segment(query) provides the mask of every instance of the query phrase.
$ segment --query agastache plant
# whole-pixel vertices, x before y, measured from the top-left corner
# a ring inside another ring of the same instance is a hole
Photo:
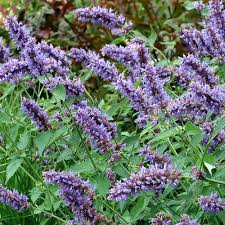
[[[117,127],[115,123],[110,122],[97,108],[92,108],[87,105],[87,103],[84,103],[75,113],[75,120],[76,122],[83,131],[88,135],[89,139],[93,146],[93,147],[97,148],[100,153],[105,153],[103,152],[109,151],[115,148],[115,146],[113,143],[113,139],[116,134]]]
[[[24,98],[22,100],[22,111],[30,118],[31,118],[36,125],[41,131],[50,129],[51,127],[50,123],[49,122],[49,118],[47,114],[34,100],[31,100]]]
[[[212,193],[208,196],[201,196],[198,198],[198,202],[203,210],[206,212],[214,214],[217,214],[224,210],[225,210],[225,202],[219,197],[217,193]]]
[[[75,221],[69,221],[70,224],[80,224],[78,223],[87,224],[92,224],[94,225],[103,222],[110,224],[109,220],[104,216],[96,211],[97,210],[93,207],[93,203],[95,196],[94,192],[91,190],[91,186],[89,182],[84,180],[79,176],[71,172],[69,173],[57,172],[53,170],[49,170],[51,171],[44,172],[43,175],[46,182],[50,184],[55,184],[59,186],[60,190],[60,196],[67,205],[69,206],[76,217]]]
[[[0,184],[0,202],[1,202],[12,207],[13,208],[18,211],[22,211],[28,208],[29,207],[28,200],[27,196],[24,195],[19,193],[15,190],[10,190],[5,187],[4,186]]]
[[[147,167],[149,168],[142,167],[138,173],[132,173],[130,177],[116,182],[115,184],[110,190],[108,198],[109,200],[122,201],[126,200],[130,196],[139,194],[141,192],[152,191],[158,194],[160,194],[164,189],[167,185],[176,186],[179,182],[180,172],[177,171],[171,167],[167,167],[162,169],[159,168],[154,166]]]
[[[98,6],[96,7],[91,7],[76,9],[75,11],[75,15],[76,15],[79,22],[96,24],[105,28],[110,29],[113,35],[122,35],[122,34],[127,32],[131,29],[132,25],[132,23],[130,22],[126,22],[126,20],[123,16],[116,13],[111,9],[103,8]]]

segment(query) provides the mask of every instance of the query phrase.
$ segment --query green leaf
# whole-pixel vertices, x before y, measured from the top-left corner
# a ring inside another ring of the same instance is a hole
[[[6,183],[8,182],[10,178],[14,175],[21,165],[23,161],[23,158],[14,158],[10,160],[7,166],[6,171]]]
[[[142,197],[140,198],[139,198],[135,205],[132,207],[131,212],[131,217],[133,222],[136,221],[141,212],[143,211],[148,204],[150,200],[150,198]]]
[[[204,162],[205,167],[206,167],[212,177],[212,170],[215,169],[216,169],[216,167],[206,162]]]
[[[96,175],[94,178],[94,179],[96,182],[96,189],[99,193],[99,194],[105,198],[107,193],[108,193],[110,185],[110,183],[108,179],[108,178],[105,177],[104,174],[99,174],[101,175]]]
[[[165,140],[170,137],[173,136],[177,135],[177,134],[181,133],[180,128],[179,130],[176,126],[175,128],[172,128],[164,132],[159,134],[160,135],[155,135],[157,136],[153,138],[150,142],[156,142],[161,140]]]
[[[57,162],[59,162],[63,160],[70,160],[71,159],[73,155],[73,151],[71,149],[67,149],[65,150],[61,153],[57,159]]]
[[[26,147],[27,147],[29,143],[31,138],[30,139],[30,134],[29,134],[26,132],[24,132],[24,133],[20,135],[20,138],[18,144],[17,143],[18,148],[24,150],[22,149],[26,149]]]
[[[210,142],[216,137],[225,126],[225,118],[220,118],[222,119],[218,120],[217,124],[214,130],[213,131],[212,135],[209,141]]]
[[[150,46],[153,46],[155,42],[157,39],[157,35],[155,31],[153,31],[153,33],[152,31],[150,35],[147,40],[147,41]]]
[[[38,148],[38,149],[40,152],[41,155],[43,151],[48,145],[48,144],[50,141],[53,135],[54,134],[50,131],[45,131],[47,132],[43,132],[37,136],[34,140],[35,143]]]
[[[53,90],[52,92],[53,94],[57,100],[57,101],[61,101],[59,100],[65,101],[66,93],[65,87],[62,85],[57,85]]]
[[[37,187],[36,187],[31,190],[31,194],[30,195],[32,196],[30,197],[33,203],[35,203],[42,193],[42,191]]]

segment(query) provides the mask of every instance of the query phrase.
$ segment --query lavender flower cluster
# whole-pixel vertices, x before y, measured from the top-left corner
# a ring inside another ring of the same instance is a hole
[[[82,180],[79,176],[71,172],[66,174],[52,170],[49,171],[45,172],[44,171],[43,175],[46,182],[50,184],[55,184],[59,186],[60,190],[60,196],[67,205],[69,206],[76,217],[75,221],[69,221],[70,224],[80,224],[78,223],[87,224],[92,224],[94,225],[103,222],[109,223],[108,219],[104,216],[96,211],[96,210],[93,206],[93,202],[95,195],[92,191],[90,183],[87,181]]]
[[[172,219],[170,214],[161,214],[163,213],[156,215],[156,217],[151,219],[150,224],[153,225],[172,225]]]
[[[0,184],[0,202],[1,202],[10,206],[18,211],[22,211],[28,208],[29,207],[28,203],[28,199],[27,196],[24,195],[19,193],[15,190],[10,190]]]
[[[126,22],[125,18],[121,15],[117,15],[112,9],[110,9],[99,7],[88,7],[86,8],[82,8],[75,10],[75,14],[77,17],[79,22],[97,24],[108,29],[110,29],[113,35],[121,35],[128,32],[131,28],[132,27],[132,23],[130,22]]]
[[[82,95],[84,92],[84,86],[82,82],[78,79],[76,79],[70,80],[70,79],[66,77],[67,78],[57,77],[52,77],[54,78],[46,79],[44,82],[44,84],[47,90],[51,91],[58,85],[62,85],[64,86],[66,91],[66,95],[69,97],[74,97]]]
[[[0,39],[0,63],[4,63],[8,61],[9,59],[9,48],[8,48],[3,44],[2,39],[1,37]]]
[[[195,220],[190,219],[188,215],[184,214],[181,216],[180,222],[175,225],[201,225]]]
[[[47,130],[52,127],[51,126],[49,122],[49,118],[47,114],[35,101],[24,98],[22,100],[22,110],[27,116],[31,118],[38,128],[43,131],[43,130]]]
[[[201,196],[198,198],[198,202],[203,210],[206,212],[210,213],[217,214],[222,211],[225,210],[225,202],[219,197],[217,193],[212,193],[208,196]]]
[[[208,18],[206,18],[206,23],[203,29],[200,31],[194,28],[188,29],[183,30],[181,37],[182,42],[187,46],[190,52],[192,52],[197,55],[204,56],[211,56],[216,57],[222,60],[223,61],[225,61],[225,40],[224,42],[225,34],[225,22],[224,24],[225,16],[225,11],[223,7],[223,3],[222,0],[213,0],[209,1],[209,8],[210,14]]]
[[[176,170],[169,166],[161,169],[155,166],[151,166],[147,168],[143,167],[142,167],[138,173],[134,173],[128,178],[126,178],[121,181],[117,181],[110,191],[109,194],[108,199],[117,201],[121,201],[125,200],[131,195],[135,195],[142,191],[153,191],[158,194],[162,192],[167,185],[176,186],[179,182],[180,172],[176,171]]]
[[[116,134],[117,127],[115,123],[109,122],[107,118],[96,108],[92,108],[88,106],[86,102],[82,102],[81,104],[82,104],[75,113],[75,119],[78,124],[83,131],[88,134],[90,142],[94,145],[93,146],[97,148],[100,153],[103,153],[110,150],[114,149],[114,146],[112,142],[113,138]]]

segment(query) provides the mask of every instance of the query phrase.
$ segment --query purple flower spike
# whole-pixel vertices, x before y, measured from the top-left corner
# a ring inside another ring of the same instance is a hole
[[[27,44],[25,49],[22,52],[22,56],[26,61],[30,70],[32,75],[35,77],[43,75],[47,73],[51,73],[62,76],[66,76],[69,72],[71,62],[67,57],[65,52],[59,48],[53,46],[44,41],[41,42],[36,44],[32,41]]]
[[[18,49],[23,50],[25,46],[26,48],[27,43],[31,41],[31,40],[33,41],[35,40],[31,37],[30,33],[26,27],[22,22],[18,22],[17,18],[14,16],[8,16],[5,22],[5,25],[10,35],[10,36],[16,44]]]
[[[84,87],[83,83],[79,80],[77,79],[71,80],[66,77],[67,78],[56,77],[54,77],[50,79],[46,79],[44,83],[47,90],[51,91],[53,89],[58,85],[62,85],[64,86],[66,91],[66,95],[69,97],[75,97],[83,94],[84,92]]]
[[[10,206],[18,211],[22,211],[28,208],[29,207],[28,203],[28,199],[27,196],[24,195],[19,193],[15,190],[10,190],[4,187],[0,184],[0,202],[1,202]]]
[[[10,60],[3,64],[0,64],[0,82],[4,82],[8,81],[12,83],[18,83],[26,74],[30,74],[29,73],[28,67],[26,61],[22,60],[14,59],[10,59]]]
[[[171,165],[171,158],[166,154],[161,154],[155,151],[152,151],[150,147],[151,146],[146,145],[140,150],[140,154],[146,159],[148,163],[157,167],[157,166],[162,169],[163,168]]]
[[[142,80],[145,94],[149,97],[149,101],[151,105],[151,106],[156,113],[158,109],[165,108],[167,105],[170,99],[170,98],[164,89],[164,84],[165,82],[159,78],[157,74],[157,71],[152,65],[148,64],[150,65],[146,66],[145,73]]]
[[[208,147],[208,150],[210,153],[214,151],[217,146],[225,144],[225,129],[222,129],[211,141]],[[201,125],[201,129],[204,135],[204,137],[202,143],[203,145],[207,145],[212,135],[213,131],[215,127],[212,122],[205,122]]]
[[[134,173],[128,178],[126,178],[121,181],[117,181],[114,186],[110,191],[109,194],[108,199],[117,201],[121,201],[125,200],[131,195],[135,195],[142,191],[153,191],[157,193],[157,194],[161,193],[166,186],[169,185],[176,186],[179,182],[180,172],[178,172],[170,167],[168,167],[161,169],[157,167],[153,166],[151,166],[148,168],[142,167],[140,171],[138,173],[134,174]]]
[[[75,13],[79,21],[85,23],[91,23],[99,25],[106,28],[110,29],[114,35],[120,35],[126,32],[131,28],[132,24],[131,22],[126,23],[126,22],[125,18],[121,15],[119,15],[111,10],[113,9],[102,8],[98,6],[99,7],[92,7],[82,8],[75,10]]]
[[[6,63],[9,59],[9,49],[3,44],[2,39],[1,37],[0,39],[0,63]]]
[[[47,130],[51,128],[51,126],[49,122],[49,118],[47,114],[35,101],[26,99],[27,98],[23,98],[22,101],[22,111],[30,118],[31,118],[38,128],[43,131],[43,130]]]
[[[191,220],[188,215],[184,214],[181,216],[180,222],[175,225],[201,225],[195,220]]]
[[[193,80],[213,86],[219,84],[219,78],[215,75],[213,70],[205,63],[201,63],[198,58],[193,55],[189,55],[182,58],[181,63],[178,69],[177,70],[176,78],[179,84],[184,85],[182,86],[187,87],[190,83]]]
[[[212,193],[208,196],[201,196],[198,198],[198,202],[203,210],[206,212],[214,214],[217,214],[222,211],[225,210],[225,204],[222,200],[217,194],[218,193]]]
[[[101,58],[99,55],[92,51],[85,51],[84,49],[80,49],[72,48],[70,54],[76,61],[81,62],[89,69],[95,73],[100,77],[105,80],[109,81],[113,81],[117,80],[118,76],[118,72],[117,69],[114,64]]]
[[[75,114],[75,119],[78,124],[83,131],[87,134],[88,134],[90,142],[92,143],[92,145],[98,149],[100,153],[114,149],[115,147],[112,142],[113,138],[116,134],[116,132],[117,128],[115,123],[109,122],[107,118],[96,108],[92,108],[87,105],[82,103],[83,107],[78,108],[78,109]]]
[[[76,217],[76,220],[72,221],[69,221],[69,224],[90,224],[96,225],[100,222],[108,222],[107,218],[103,215],[97,212],[93,205],[93,201],[96,195],[92,192],[90,182],[82,180],[79,176],[71,172],[66,174],[62,172],[57,172],[53,170],[49,170],[51,171],[44,172],[43,175],[46,182],[50,184],[55,184],[59,186],[60,190],[60,196],[67,205],[69,206]]]
[[[150,224],[153,225],[172,225],[172,219],[170,214],[161,214],[163,213],[159,214],[154,218],[151,219]]]

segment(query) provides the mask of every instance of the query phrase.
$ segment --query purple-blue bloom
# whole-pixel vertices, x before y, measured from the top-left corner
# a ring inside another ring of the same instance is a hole
[[[50,123],[49,122],[49,118],[47,114],[34,100],[31,100],[24,98],[22,100],[22,111],[30,118],[31,118],[36,125],[41,131],[50,129],[51,127]]]
[[[202,143],[203,145],[207,145],[213,133],[215,127],[213,123],[211,122],[204,122],[200,127],[203,133],[204,137]],[[225,144],[225,129],[222,129],[210,142],[210,144],[208,146],[208,150],[210,153],[214,151],[217,146]]]
[[[203,83],[213,86],[219,84],[219,77],[217,77],[214,73],[213,69],[212,69],[205,63],[201,63],[199,59],[195,56],[191,54],[187,56],[184,56],[181,60],[181,61],[180,65],[176,71],[176,81],[183,86],[186,87],[190,84],[190,82],[194,80]]]
[[[17,17],[13,16],[8,16],[5,22],[5,25],[8,31],[10,36],[16,44],[17,48],[21,50],[23,50],[25,46],[26,48],[27,43],[34,40],[31,36],[29,31],[25,25],[21,22],[18,22]]]
[[[181,216],[180,222],[175,225],[201,225],[196,221],[198,220],[194,220],[190,219],[188,215],[184,214]]]
[[[70,54],[76,61],[81,62],[89,69],[95,73],[100,77],[105,80],[110,81],[116,81],[118,78],[118,73],[117,69],[114,64],[100,57],[99,55],[92,51],[86,51],[83,49],[72,48]]]
[[[208,196],[201,196],[198,198],[198,202],[203,210],[206,212],[214,214],[217,214],[222,211],[225,210],[225,202],[219,197],[217,193],[212,193]]]
[[[157,70],[152,65],[148,64],[145,69],[145,73],[142,79],[143,87],[145,94],[149,99],[149,102],[154,112],[157,112],[158,110],[166,107],[170,99],[170,98],[164,89],[164,81],[158,77]]]
[[[75,119],[79,126],[89,137],[89,139],[93,146],[97,148],[100,153],[111,150],[115,148],[115,146],[112,142],[113,138],[116,134],[117,127],[115,123],[109,122],[109,120],[96,108],[92,108],[90,107],[86,104],[82,104],[83,106],[78,108],[76,112],[75,113]]]
[[[0,36],[0,63],[6,63],[9,59],[9,48],[8,48],[3,44],[2,39]]]
[[[65,77],[66,78],[58,77],[52,77],[54,78],[46,79],[45,78],[44,84],[47,89],[47,90],[51,91],[53,89],[58,85],[62,85],[64,86],[66,91],[66,95],[69,97],[75,97],[83,94],[84,92],[84,85],[79,79],[75,79],[71,80],[69,78]]]
[[[172,219],[170,214],[165,214],[161,213],[157,215],[156,216],[156,217],[151,219],[150,224],[153,225],[172,225]]]
[[[77,9],[76,8],[75,13],[78,19],[78,21],[85,23],[91,23],[99,25],[106,28],[110,29],[114,35],[121,35],[122,33],[126,33],[131,28],[132,24],[131,22],[126,22],[125,18],[121,15],[116,14],[112,9],[103,8],[98,6],[96,7],[89,8],[91,7],[89,7]]]
[[[108,199],[110,200],[121,201],[125,200],[131,195],[135,195],[142,191],[153,191],[157,193],[158,194],[162,192],[164,188],[168,185],[174,186],[178,184],[179,182],[180,172],[177,171],[171,167],[166,167],[162,169],[159,168],[154,166],[150,166],[149,168],[142,167],[138,173],[134,173],[128,178],[126,178],[120,181],[117,181],[113,187],[111,189],[109,193]]]
[[[169,155],[165,154],[160,154],[159,152],[151,150],[151,147],[149,145],[145,145],[144,147],[140,149],[140,153],[150,165],[153,165],[160,168],[163,168],[171,165],[171,159]]]
[[[28,208],[29,207],[28,203],[28,199],[27,196],[24,195],[19,193],[15,190],[10,190],[0,184],[0,202],[1,202],[10,206],[18,211],[22,211]]]
[[[70,224],[80,224],[78,223],[87,224],[92,224],[94,225],[100,222],[108,222],[107,218],[103,215],[97,212],[93,206],[93,202],[95,195],[91,189],[91,185],[88,181],[84,181],[81,177],[71,172],[69,173],[57,172],[53,170],[49,170],[51,171],[44,172],[43,175],[46,182],[50,184],[55,184],[59,186],[60,190],[60,196],[67,205],[69,206],[76,217],[76,220],[70,222]]]
[[[26,61],[17,59],[9,59],[6,63],[0,64],[0,82],[4,82],[8,81],[12,83],[17,83],[27,74],[29,74],[29,70]]]

